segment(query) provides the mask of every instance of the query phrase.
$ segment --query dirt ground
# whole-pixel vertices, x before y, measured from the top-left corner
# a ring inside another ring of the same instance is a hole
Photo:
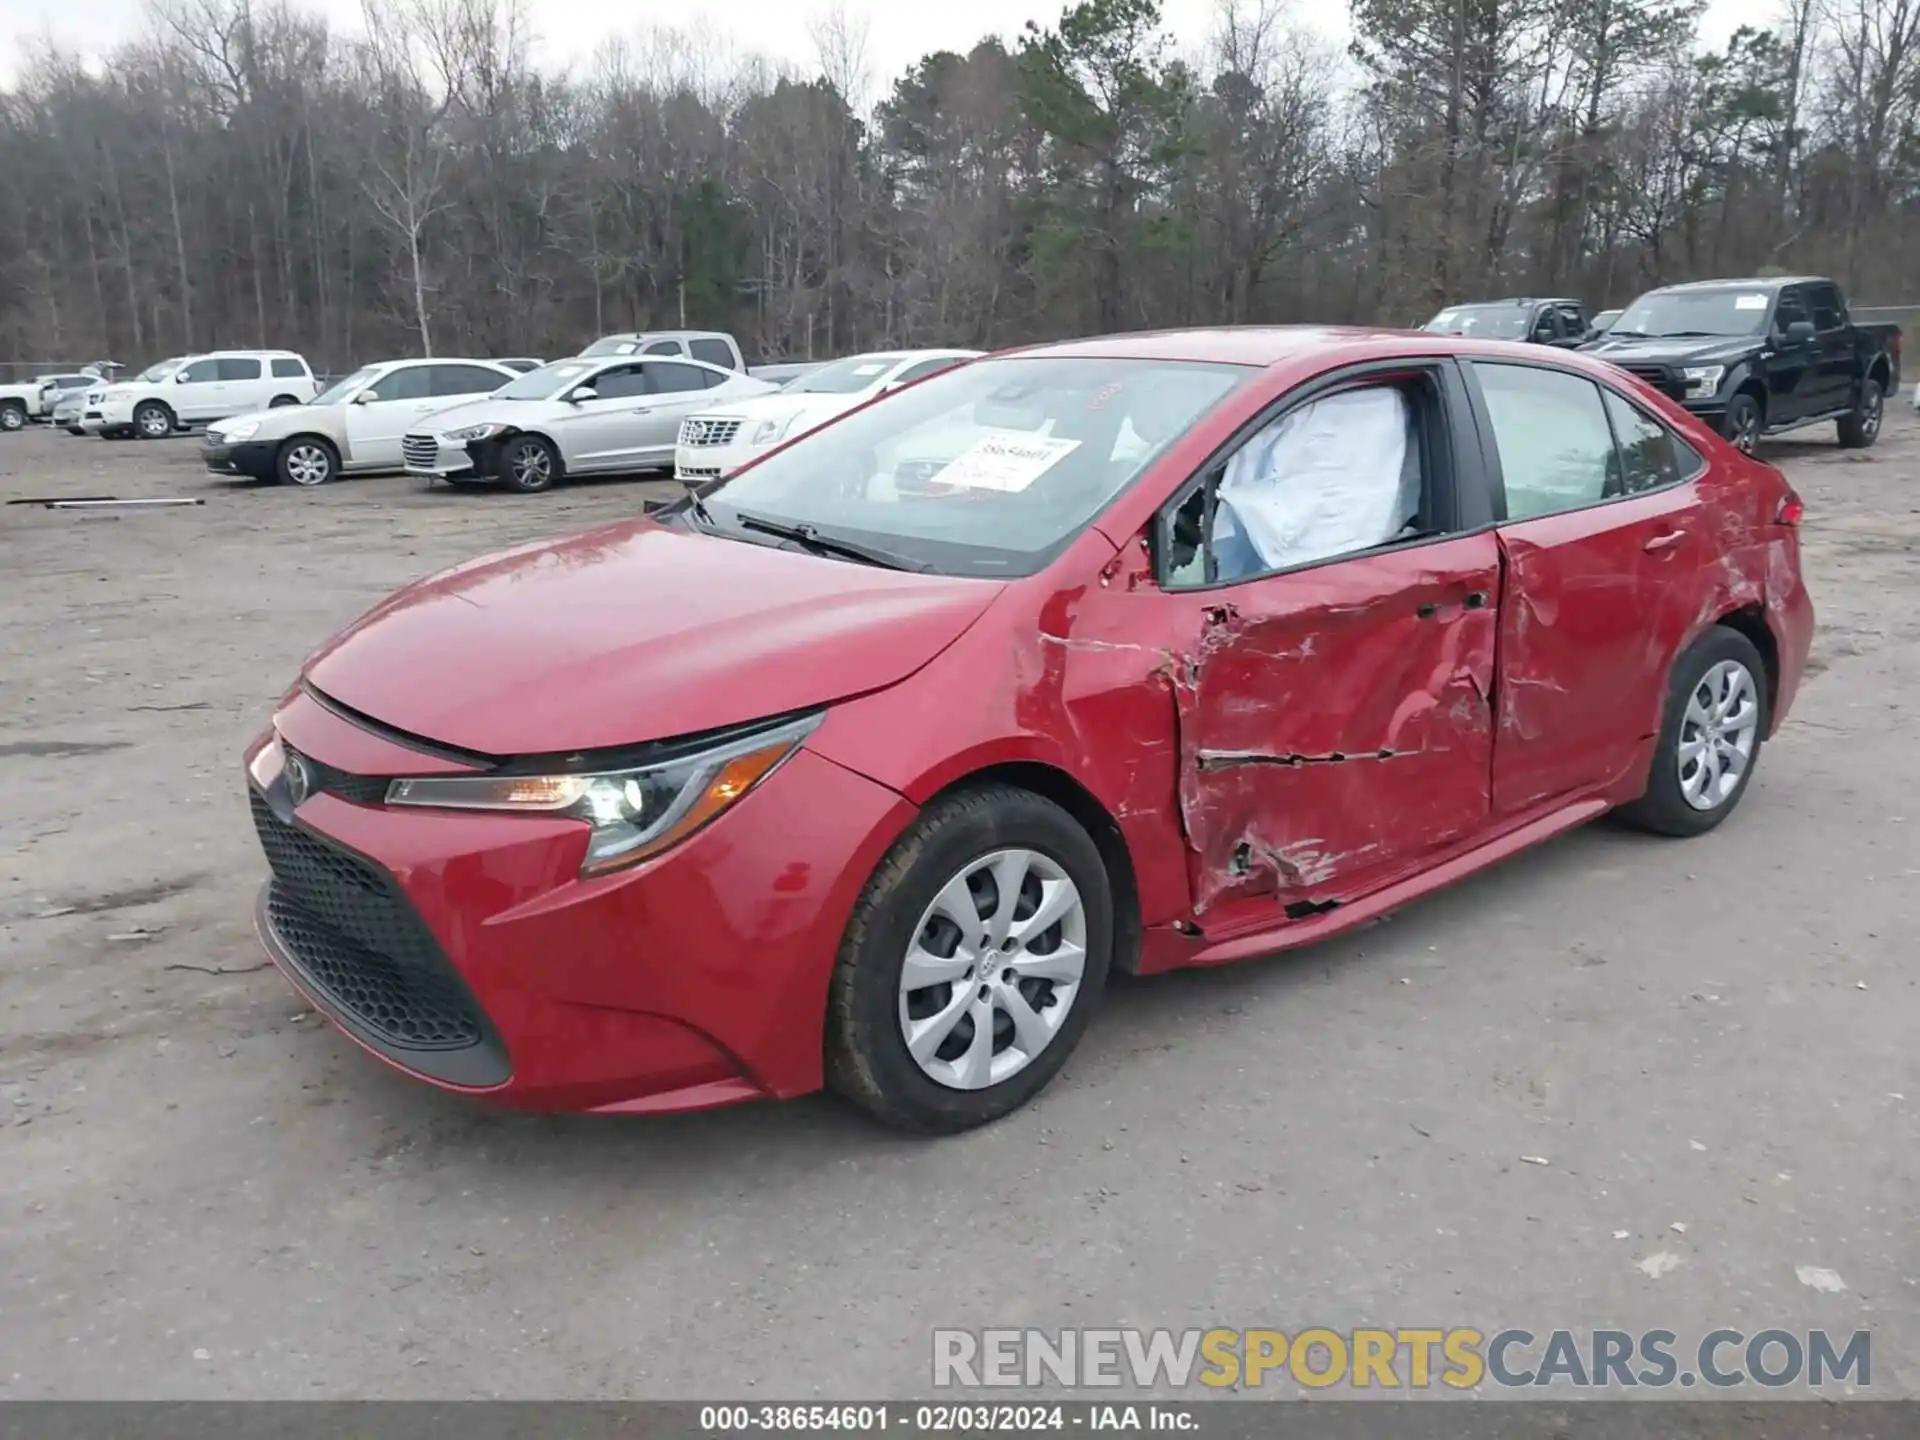
[[[1874,1330],[1872,1392],[1919,1394],[1920,972],[1920,426],[1904,400],[1877,449],[1842,453],[1825,433],[1769,451],[1807,498],[1806,558],[1821,623],[1812,678],[1738,815],[1711,837],[1678,844],[1590,826],[1349,939],[1218,973],[1122,983],[1061,1080],[1032,1108],[982,1133],[928,1144],[883,1133],[828,1099],[660,1120],[555,1120],[499,1115],[398,1079],[314,1019],[258,954],[248,916],[265,868],[249,825],[237,757],[306,653],[397,585],[473,554],[635,513],[647,487],[607,482],[536,497],[430,492],[412,479],[367,479],[308,493],[206,476],[194,440],[112,443],[39,431],[0,438],[0,496],[191,496],[204,506],[106,513],[0,510],[0,1397],[905,1397],[930,1391],[932,1327],[1113,1325],[1615,1327]],[[1840,1276],[1837,1294],[1799,1278],[1809,1265]]]

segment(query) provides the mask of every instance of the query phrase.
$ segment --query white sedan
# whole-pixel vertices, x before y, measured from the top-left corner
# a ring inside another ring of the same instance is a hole
[[[872,352],[843,359],[805,374],[776,393],[699,411],[681,422],[674,457],[675,477],[693,483],[724,477],[774,447],[806,433],[880,395],[977,357],[980,351],[954,349]]]

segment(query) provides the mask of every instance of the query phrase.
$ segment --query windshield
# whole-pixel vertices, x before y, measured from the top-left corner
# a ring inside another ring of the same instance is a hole
[[[797,378],[785,387],[789,393],[834,394],[852,394],[868,389],[877,384],[900,363],[901,356],[893,355],[869,355],[855,357],[832,363]]]
[[[1427,323],[1424,329],[1429,332],[1491,339],[1522,339],[1528,335],[1529,307],[1508,304],[1460,305],[1444,310]]]
[[[136,383],[148,383],[162,381],[168,377],[184,363],[179,357],[158,362],[149,367],[134,378]]]
[[[547,400],[559,396],[601,367],[589,361],[575,359],[545,365],[512,381],[488,398],[510,400]]]
[[[748,538],[752,520],[815,528],[822,537],[846,540],[902,557],[911,567],[958,575],[1032,575],[1064,548],[1108,502],[1132,483],[1156,456],[1254,371],[1237,365],[1039,356],[978,362],[933,376],[878,405],[859,410],[763,460],[705,495],[705,510],[716,530]]]
[[[372,379],[379,373],[377,367],[370,366],[361,369],[336,382],[318,395],[309,404],[316,406],[325,406],[343,403],[344,398]]]
[[[1764,291],[1716,290],[1653,292],[1641,297],[1623,312],[1608,332],[1615,337],[1751,336],[1766,332],[1772,297]]]
[[[595,342],[580,353],[581,357],[600,357],[636,354],[640,347],[640,339],[631,335],[617,335],[604,338]]]

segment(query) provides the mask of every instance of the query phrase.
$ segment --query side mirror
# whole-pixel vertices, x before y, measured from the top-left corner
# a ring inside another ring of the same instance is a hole
[[[365,405],[373,402],[376,398],[373,390],[369,388],[357,393],[350,402],[355,405]]]
[[[188,379],[188,375],[186,371],[182,370],[175,373],[172,378],[172,383],[179,384],[187,383]]]
[[[598,391],[590,386],[582,386],[574,390],[568,397],[568,404],[578,404],[600,398]]]
[[[1787,326],[1784,336],[1784,342],[1787,346],[1798,348],[1809,344],[1816,338],[1817,330],[1811,321],[1802,320],[1792,322]]]

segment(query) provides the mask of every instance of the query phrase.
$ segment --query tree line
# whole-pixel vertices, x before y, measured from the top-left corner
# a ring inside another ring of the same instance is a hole
[[[338,34],[292,0],[156,0],[148,36],[92,66],[57,50],[37,54],[0,101],[0,356],[134,361],[215,346],[287,345],[331,369],[397,353],[565,354],[615,328],[729,328],[758,356],[804,358],[900,344],[1004,345],[1083,332],[1225,322],[1418,323],[1445,301],[1531,291],[1618,305],[1652,284],[1718,274],[1803,270],[1836,275],[1862,300],[1902,301],[1920,278],[1920,0],[1785,0],[1718,49],[1702,49],[1688,0],[1351,0],[1352,45],[1343,53],[1269,0],[1227,0],[1202,52],[1183,53],[1151,0],[1084,0],[1015,39],[933,54],[871,92],[860,25],[840,10],[816,25],[817,65],[781,68],[696,33],[642,32],[563,72],[538,67],[519,0],[369,0],[362,30]]]

